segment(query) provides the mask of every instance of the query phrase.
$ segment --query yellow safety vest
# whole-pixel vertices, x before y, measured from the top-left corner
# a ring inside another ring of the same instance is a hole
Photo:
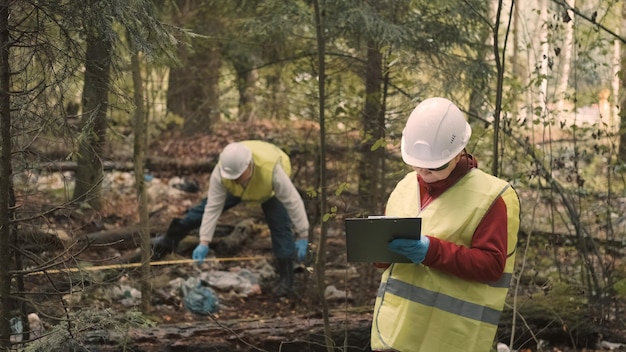
[[[502,278],[496,282],[484,282],[468,281],[423,265],[396,263],[387,268],[383,274],[375,305],[371,336],[371,346],[373,350],[389,350],[407,352],[486,352],[491,350],[513,271],[519,224],[519,197],[507,182],[473,168],[469,173],[424,208],[420,207],[419,191],[416,172],[409,173],[394,189],[387,204],[386,215],[404,217],[423,217],[422,233],[448,241],[469,247],[474,233],[480,222],[497,198],[502,196],[507,208],[508,238],[508,256]]]
[[[291,166],[289,157],[286,153],[276,146],[267,142],[254,140],[248,140],[240,142],[250,149],[252,153],[252,159],[254,163],[253,172],[251,178],[245,188],[234,180],[222,179],[222,183],[229,193],[247,202],[263,202],[274,196],[273,184],[272,184],[274,168],[279,162],[289,177],[291,174]]]

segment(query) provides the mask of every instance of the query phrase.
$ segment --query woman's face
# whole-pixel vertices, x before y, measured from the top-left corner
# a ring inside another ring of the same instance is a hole
[[[427,183],[433,183],[442,180],[446,179],[452,172],[456,166],[461,157],[460,153],[449,162],[436,169],[431,169],[423,168],[412,166],[412,169]]]

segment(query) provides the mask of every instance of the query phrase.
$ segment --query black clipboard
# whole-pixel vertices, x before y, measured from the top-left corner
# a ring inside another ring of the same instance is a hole
[[[387,247],[389,242],[396,238],[420,239],[422,218],[374,217],[368,218],[347,218],[344,220],[345,226],[347,261],[350,262],[411,263],[410,259],[402,255],[389,251]]]

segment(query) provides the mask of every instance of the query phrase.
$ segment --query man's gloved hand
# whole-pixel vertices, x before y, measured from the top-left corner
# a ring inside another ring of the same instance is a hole
[[[206,245],[202,244],[198,244],[198,245],[194,250],[192,255],[192,259],[193,259],[199,264],[203,263],[204,260],[207,256],[209,252],[209,247]]]
[[[300,239],[295,242],[295,245],[297,254],[297,258],[298,262],[303,262],[306,256],[308,248],[308,240],[306,239]]]
[[[405,256],[415,263],[420,264],[425,258],[429,247],[430,241],[428,236],[421,236],[420,240],[408,239],[395,239],[388,244],[388,249],[394,252]]]

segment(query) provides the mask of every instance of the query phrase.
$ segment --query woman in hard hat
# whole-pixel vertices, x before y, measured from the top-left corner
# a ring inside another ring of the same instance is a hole
[[[205,259],[209,252],[209,244],[213,238],[218,219],[221,213],[242,202],[260,203],[271,234],[273,253],[277,261],[279,280],[272,292],[277,296],[284,296],[292,293],[294,260],[303,261],[307,251],[308,243],[309,224],[302,198],[290,179],[291,167],[288,155],[275,145],[263,141],[249,140],[229,144],[222,151],[217,165],[211,174],[207,198],[199,205],[191,209],[183,219],[175,219],[165,235],[154,244],[154,255],[159,255],[175,249],[180,241],[193,229],[199,227],[200,242],[193,252],[192,258],[200,263]]]
[[[413,263],[377,263],[377,267],[384,268],[375,304],[371,336],[372,351],[419,351],[474,352],[491,350],[513,270],[519,222],[519,199],[510,184],[478,169],[476,159],[466,152],[465,148],[471,135],[471,128],[458,108],[449,100],[437,97],[424,100],[411,113],[404,128],[401,143],[401,153],[404,162],[412,167],[413,171],[397,184],[386,205],[386,216],[422,217],[422,235],[420,240],[398,239],[391,241],[388,249],[408,257]]]

